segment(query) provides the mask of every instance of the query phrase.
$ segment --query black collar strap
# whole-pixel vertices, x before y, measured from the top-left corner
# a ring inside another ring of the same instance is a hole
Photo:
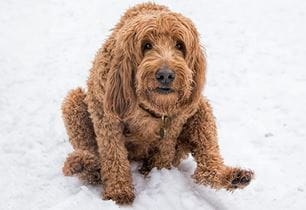
[[[167,117],[165,118],[169,117],[167,116],[156,113],[153,111],[146,108],[141,104],[138,106],[143,110],[151,115],[152,117],[156,118],[160,118]]]

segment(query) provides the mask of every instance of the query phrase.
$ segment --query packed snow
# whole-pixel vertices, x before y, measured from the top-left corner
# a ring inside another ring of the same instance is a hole
[[[207,83],[203,94],[210,98],[217,121],[221,151],[226,163],[230,165],[253,169],[257,177],[246,189],[230,193],[223,190],[217,191],[195,184],[191,178],[195,165],[191,157],[185,161],[176,169],[159,171],[154,169],[146,179],[137,172],[137,165],[133,164],[133,175],[136,188],[136,199],[131,206],[118,206],[112,201],[101,200],[101,186],[85,185],[75,177],[64,177],[60,169],[68,153],[72,151],[61,117],[60,105],[68,90],[80,86],[85,87],[89,71],[95,54],[125,10],[140,1],[127,0],[123,1],[82,0],[76,1],[47,0],[43,1],[31,0],[1,0],[0,5],[0,180],[0,209],[6,210],[77,209],[156,209],[160,210],[181,209],[236,209],[240,210],[277,209],[306,209],[306,203],[306,109],[306,1],[302,0],[212,1],[205,0],[181,1],[155,1],[162,3],[192,19],[200,32],[202,44],[206,48],[208,65]]]

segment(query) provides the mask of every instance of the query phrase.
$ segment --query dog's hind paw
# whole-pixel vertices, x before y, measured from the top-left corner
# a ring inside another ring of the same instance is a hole
[[[62,169],[64,175],[67,176],[71,176],[82,171],[83,170],[82,161],[81,163],[81,158],[75,155],[73,154],[75,153],[71,153],[67,158]]]

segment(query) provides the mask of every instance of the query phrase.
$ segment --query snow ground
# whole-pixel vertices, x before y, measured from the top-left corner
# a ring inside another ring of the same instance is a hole
[[[31,0],[0,0],[0,158],[0,209],[129,209],[245,209],[306,209],[306,165],[305,161],[306,145],[306,68],[306,2],[302,0],[274,1],[259,0],[255,1],[200,1],[158,1],[191,18],[197,26],[208,54],[208,80],[204,93],[211,100],[218,123],[221,150],[226,163],[253,169],[256,173],[256,180],[244,190],[233,193],[218,191],[194,184],[190,177],[195,166],[191,158],[182,163],[179,169],[155,171],[146,180],[138,174],[134,164],[133,171],[137,197],[132,207],[119,207],[111,201],[104,201],[100,199],[101,188],[82,184],[76,178],[64,177],[61,172],[61,167],[66,156],[72,149],[68,141],[60,115],[60,104],[67,91],[77,86],[84,86],[95,54],[124,10],[139,1],[109,1],[95,0],[91,1]]]

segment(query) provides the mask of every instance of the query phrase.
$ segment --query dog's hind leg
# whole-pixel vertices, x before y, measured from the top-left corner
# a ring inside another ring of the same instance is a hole
[[[97,145],[95,137],[95,134],[92,122],[90,118],[90,114],[87,110],[87,105],[84,100],[86,96],[84,92],[83,92],[81,88],[77,88],[77,89],[70,91],[64,100],[62,107],[62,111],[64,122],[70,142],[75,150],[87,150],[96,154],[97,150]]]
[[[97,147],[94,130],[89,114],[87,110],[87,105],[84,101],[86,96],[80,87],[69,92],[62,105],[62,109],[64,122],[69,138],[70,143],[71,143],[75,151],[69,154],[64,164],[63,171],[64,175],[69,176],[69,175],[78,174],[80,179],[84,180],[90,183],[97,182],[93,179],[95,173],[100,170]]]

